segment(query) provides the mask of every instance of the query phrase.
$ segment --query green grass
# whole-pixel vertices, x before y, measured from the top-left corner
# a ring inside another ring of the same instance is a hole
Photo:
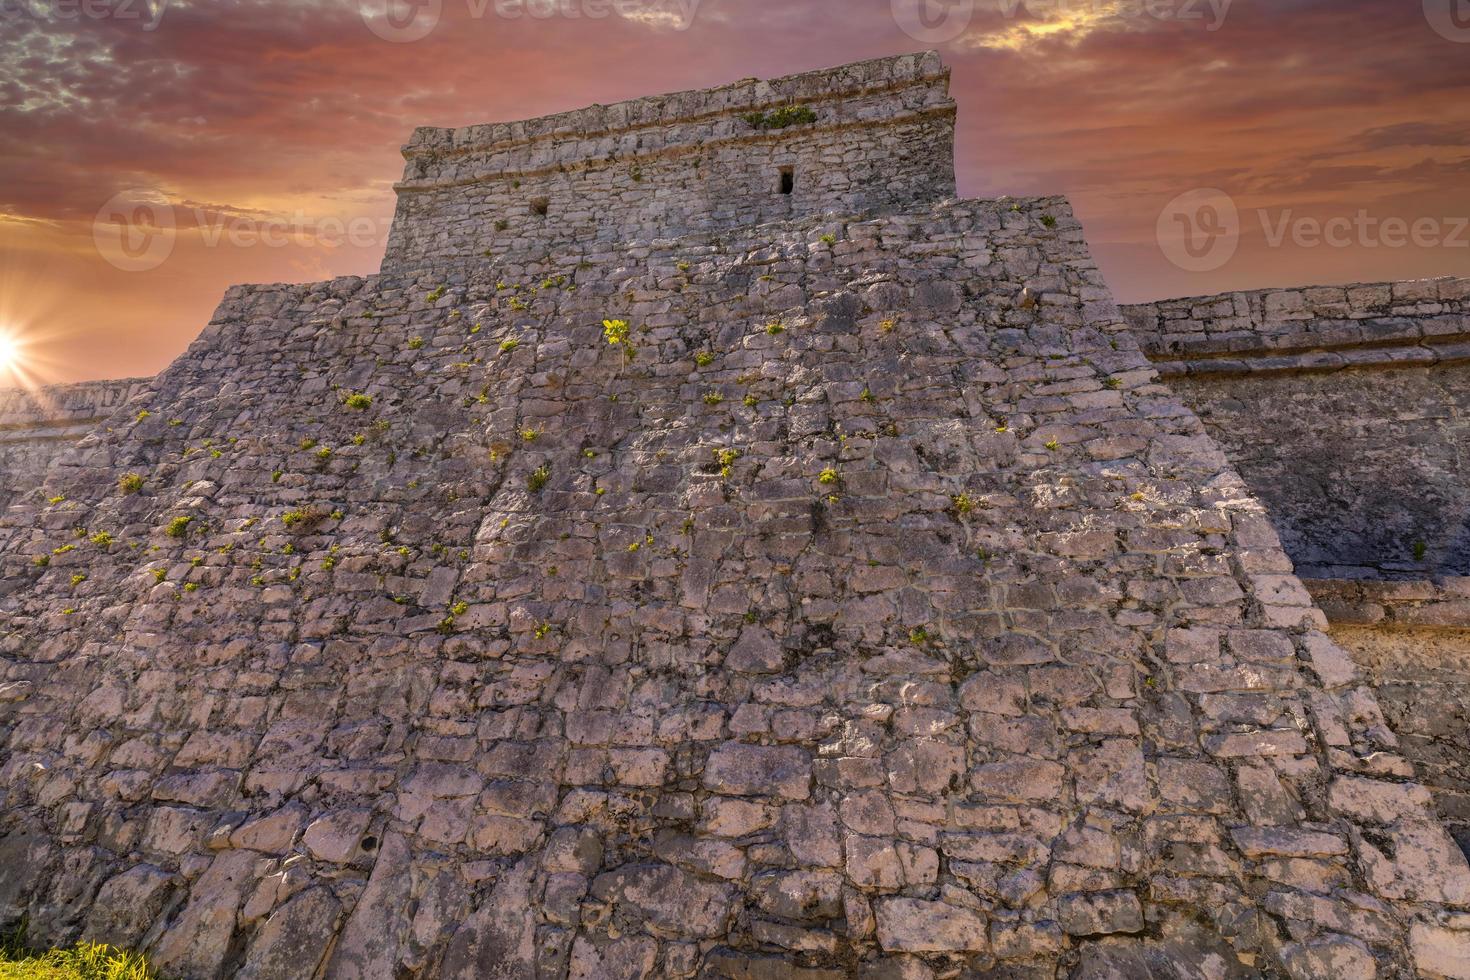
[[[72,947],[37,952],[26,949],[19,938],[11,936],[0,940],[0,980],[153,980],[156,976],[142,956],[102,944],[82,942]]]

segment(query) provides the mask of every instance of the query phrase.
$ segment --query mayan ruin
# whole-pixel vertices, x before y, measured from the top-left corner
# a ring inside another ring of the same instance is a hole
[[[413,132],[380,274],[231,288],[192,346],[155,377],[0,392],[0,922],[53,946],[84,937],[143,952],[164,978],[891,980],[1470,979],[1470,460],[1470,277],[1265,290],[1119,306],[1066,198],[958,198],[950,72],[934,51],[502,123]]]

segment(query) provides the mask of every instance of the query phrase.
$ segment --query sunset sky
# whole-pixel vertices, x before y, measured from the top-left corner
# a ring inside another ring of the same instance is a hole
[[[379,0],[0,0],[0,329],[22,346],[25,377],[0,371],[0,385],[154,374],[186,348],[231,283],[311,280],[377,271],[402,165],[399,148],[416,124],[459,127],[937,47],[953,70],[952,92],[959,105],[958,173],[962,197],[1066,193],[1072,200],[1100,265],[1121,302],[1269,286],[1470,273],[1470,0],[887,0],[422,0],[415,17],[438,17],[424,38],[394,41]],[[1240,213],[1239,250],[1218,268],[1190,272],[1169,259],[1156,231],[1170,201],[1203,187],[1224,191]],[[178,234],[166,261],[142,272],[116,268],[97,247],[93,221],[121,191],[168,203]],[[1353,224],[1332,246],[1300,238],[1302,218]],[[1394,221],[1419,228],[1418,241],[1390,248]],[[271,245],[238,228],[299,231]],[[929,2],[927,38],[913,6]],[[427,22],[400,16],[413,33]]]

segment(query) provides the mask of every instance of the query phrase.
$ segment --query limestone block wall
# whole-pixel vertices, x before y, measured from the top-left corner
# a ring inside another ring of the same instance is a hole
[[[933,52],[882,59],[771,80],[747,80],[715,89],[652,97],[524,121],[449,129],[419,128],[403,151],[407,161],[383,270],[412,269],[431,261],[539,248],[550,252],[587,239],[624,241],[683,235],[693,231],[731,229],[829,211],[875,212],[953,196],[955,189],[953,154],[954,104],[948,94],[948,68]],[[811,112],[813,119],[775,129],[749,120],[794,107]]]
[[[1191,405],[1271,512],[1298,572],[1309,577],[1381,577],[1421,579],[1433,574],[1470,574],[1470,475],[1464,462],[1470,449],[1470,278],[1392,283],[1266,291],[1170,301],[1126,308],[1126,315],[1162,376]]]
[[[169,976],[717,977],[1148,976],[1438,976],[1470,955],[1470,872],[1361,676],[1328,636],[1262,509],[1180,397],[1157,381],[1093,266],[1065,201],[952,202],[875,218],[802,219],[743,240],[696,238],[626,248],[585,240],[574,254],[524,253],[403,274],[231,290],[202,337],[140,396],[150,413],[84,438],[0,526],[0,753],[0,920],[26,915],[43,942],[83,934],[145,949]],[[627,321],[632,349],[606,342],[603,320]]]
[[[1332,623],[1331,636],[1346,647],[1372,681],[1387,720],[1423,782],[1432,789],[1439,812],[1463,850],[1470,854],[1470,705],[1470,579],[1449,579],[1438,582],[1310,581],[1306,583]]]
[[[123,379],[47,386],[36,389],[0,389],[0,508],[13,496],[40,485],[45,469],[54,458],[123,406],[134,392],[144,383],[142,379]]]

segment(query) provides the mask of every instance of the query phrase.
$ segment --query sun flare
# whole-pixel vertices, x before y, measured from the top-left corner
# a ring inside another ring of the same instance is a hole
[[[9,334],[0,330],[0,372],[11,372],[20,366],[21,354],[19,343]]]

